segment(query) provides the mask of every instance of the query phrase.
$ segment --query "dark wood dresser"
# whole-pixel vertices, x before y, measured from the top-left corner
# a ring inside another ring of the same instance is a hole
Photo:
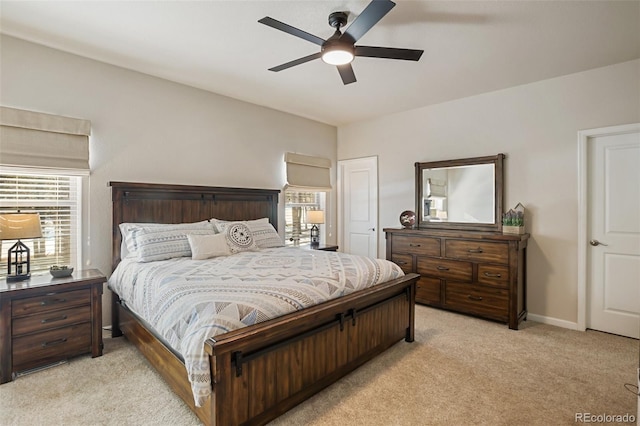
[[[507,323],[511,329],[518,329],[519,323],[526,318],[526,250],[529,234],[519,235],[511,235],[493,232],[428,229],[394,229],[388,228],[384,230],[386,237],[386,257],[397,264],[407,273],[414,272],[420,274],[416,292],[416,302],[432,306],[482,317]]]
[[[75,271],[72,276],[64,278],[53,278],[49,275],[35,276],[28,280],[9,284],[6,280],[0,280],[0,384],[11,381],[16,373],[47,365],[78,355],[89,353],[94,357],[102,355],[102,318],[101,299],[105,277],[97,270]]]

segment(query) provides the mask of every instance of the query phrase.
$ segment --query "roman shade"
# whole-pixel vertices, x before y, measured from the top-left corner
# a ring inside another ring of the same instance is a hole
[[[285,155],[287,182],[285,189],[297,191],[307,190],[320,191],[327,191],[331,190],[330,177],[331,160],[323,158],[303,155],[288,152]]]
[[[91,121],[5,107],[0,107],[0,165],[9,166],[63,169],[89,171],[89,143],[88,139],[91,129]]]

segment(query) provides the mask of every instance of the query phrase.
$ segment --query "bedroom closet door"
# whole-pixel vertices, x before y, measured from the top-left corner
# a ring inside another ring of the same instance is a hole
[[[378,212],[378,187],[377,156],[364,158],[338,161],[338,203],[340,231],[339,239],[340,251],[347,253],[365,256],[372,258],[377,258]]]
[[[640,338],[640,129],[632,128],[628,131],[595,135],[589,138],[587,150],[588,182],[587,224],[587,310],[586,327],[635,338]]]

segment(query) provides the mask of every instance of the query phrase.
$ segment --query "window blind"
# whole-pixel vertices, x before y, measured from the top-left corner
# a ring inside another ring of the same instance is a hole
[[[91,121],[5,107],[0,107],[0,165],[11,166],[61,169],[80,170],[89,170],[89,143],[88,138],[91,128]]]
[[[48,175],[7,173],[3,171],[0,175],[0,214],[20,211],[25,213],[36,212],[40,214],[42,233],[42,238],[21,240],[31,251],[31,273],[47,271],[51,265],[65,265],[74,267],[79,264],[81,201],[81,178],[77,176]],[[2,240],[0,258],[2,265],[7,265],[7,251],[17,241],[13,240]],[[0,268],[0,277],[6,276],[6,268]]]
[[[288,152],[285,155],[287,182],[284,189],[289,189],[297,191],[327,191],[331,190],[330,177],[331,160],[323,158],[303,155]]]

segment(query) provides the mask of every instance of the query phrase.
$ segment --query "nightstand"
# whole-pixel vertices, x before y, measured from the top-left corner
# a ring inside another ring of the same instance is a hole
[[[312,246],[313,245],[307,245],[301,246],[301,248],[325,251],[337,251],[339,247],[336,245],[330,245],[320,244],[316,246]]]
[[[101,356],[103,348],[102,335],[102,310],[101,299],[106,278],[100,271],[94,269],[74,272],[70,277],[54,278],[49,275],[33,276],[29,280],[13,283],[7,283],[6,279],[0,280],[0,384],[11,381],[17,373],[57,362],[79,355],[89,353],[94,357]]]

